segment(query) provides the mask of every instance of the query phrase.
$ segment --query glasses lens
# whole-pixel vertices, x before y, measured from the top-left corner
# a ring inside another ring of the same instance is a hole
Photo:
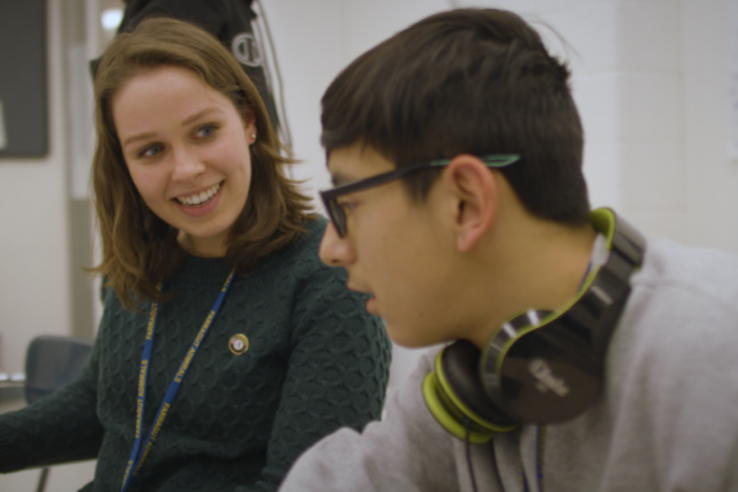
[[[332,199],[327,202],[329,212],[334,225],[340,237],[344,237],[346,234],[346,217],[343,208],[337,203],[335,199]]]

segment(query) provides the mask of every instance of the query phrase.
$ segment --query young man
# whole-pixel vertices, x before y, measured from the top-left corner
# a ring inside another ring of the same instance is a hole
[[[728,255],[683,247],[660,238],[644,237],[611,210],[590,211],[582,171],[583,130],[568,86],[569,70],[548,54],[538,34],[516,15],[501,10],[457,10],[428,17],[364,54],[339,75],[323,96],[323,140],[335,188],[322,194],[333,223],[323,238],[320,255],[325,264],[348,269],[348,288],[372,294],[366,310],[384,317],[389,335],[400,345],[414,347],[455,342],[424,357],[408,382],[388,399],[384,420],[369,424],[361,434],[345,428],[319,442],[297,461],[282,486],[281,491],[630,491],[738,491],[738,259]]]

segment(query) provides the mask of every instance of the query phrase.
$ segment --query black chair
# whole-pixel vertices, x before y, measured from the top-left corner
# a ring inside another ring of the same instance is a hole
[[[78,338],[58,336],[38,336],[31,341],[27,350],[25,370],[26,374],[25,393],[26,402],[30,405],[42,398],[50,395],[62,387],[72,382],[79,374],[89,359],[92,346],[92,341]],[[48,468],[42,468],[36,492],[44,492],[49,471]]]

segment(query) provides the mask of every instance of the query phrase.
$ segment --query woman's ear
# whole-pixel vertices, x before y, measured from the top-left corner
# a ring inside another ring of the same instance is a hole
[[[243,111],[243,118],[244,128],[248,139],[250,144],[256,140],[257,129],[256,124],[256,118],[254,110],[249,106],[245,104]]]
[[[456,246],[459,251],[463,253],[471,251],[492,226],[497,213],[499,201],[499,192],[496,176],[483,161],[475,156],[467,154],[461,154],[453,159],[443,172],[443,177],[447,186],[447,190],[451,192],[454,205],[454,230]]]

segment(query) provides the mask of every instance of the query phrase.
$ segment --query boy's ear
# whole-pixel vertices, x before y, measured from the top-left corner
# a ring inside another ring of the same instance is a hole
[[[471,251],[492,226],[496,216],[500,200],[497,178],[485,163],[474,155],[463,154],[454,158],[442,174],[447,190],[450,194],[448,203],[453,207],[455,240],[457,249],[463,253]]]

